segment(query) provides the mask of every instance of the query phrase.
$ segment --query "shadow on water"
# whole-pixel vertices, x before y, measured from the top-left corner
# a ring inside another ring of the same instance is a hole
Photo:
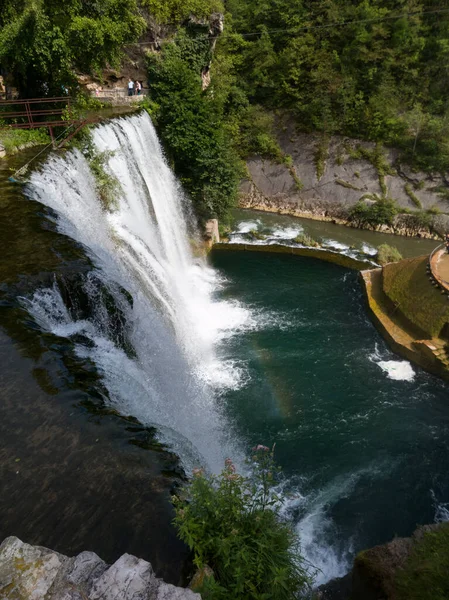
[[[179,583],[187,552],[185,546],[178,541],[171,523],[173,515],[169,499],[172,492],[184,477],[176,457],[158,443],[151,428],[142,427],[134,418],[121,416],[105,404],[106,392],[92,363],[75,355],[72,341],[41,331],[22,306],[19,297],[31,295],[37,288],[51,286],[55,280],[77,297],[78,310],[88,310],[85,299],[77,293],[77,277],[93,269],[82,248],[68,238],[56,232],[48,209],[25,198],[20,186],[8,182],[9,173],[32,156],[33,152],[0,163],[1,254],[0,277],[0,477],[2,484],[0,499],[0,539],[13,534],[29,543],[43,545],[70,555],[86,550],[93,550],[110,563],[126,551],[151,561],[158,575],[173,583]],[[121,316],[117,313],[117,326]]]

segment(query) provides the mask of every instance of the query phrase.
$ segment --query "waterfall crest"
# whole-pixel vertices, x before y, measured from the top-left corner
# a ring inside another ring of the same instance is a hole
[[[237,453],[217,404],[217,393],[208,383],[210,372],[218,368],[213,346],[216,340],[248,317],[242,306],[213,302],[213,292],[219,283],[216,273],[191,254],[187,223],[190,206],[166,162],[154,128],[148,115],[144,113],[132,117],[116,119],[93,130],[93,143],[98,152],[108,151],[107,171],[119,180],[115,209],[104,210],[96,190],[95,179],[84,156],[77,149],[62,156],[52,156],[41,170],[31,175],[27,195],[55,211],[58,230],[83,245],[95,268],[83,280],[84,291],[90,298],[92,309],[87,317],[65,303],[57,283],[51,288],[37,290],[32,298],[25,301],[27,308],[41,327],[57,335],[74,339],[76,352],[95,363],[108,391],[110,402],[123,414],[133,415],[145,424],[156,426],[164,441],[168,442],[187,464],[206,461],[213,470],[220,469],[224,456]],[[108,305],[99,289],[104,286],[112,297],[121,321],[121,335],[131,347],[118,343],[116,319],[111,319]],[[224,369],[216,378],[225,385],[233,382],[239,370]]]

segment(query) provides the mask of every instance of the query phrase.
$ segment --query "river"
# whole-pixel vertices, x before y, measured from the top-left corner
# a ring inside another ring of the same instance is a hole
[[[282,488],[285,515],[293,520],[301,536],[304,554],[319,568],[318,583],[345,573],[356,550],[412,532],[417,524],[448,517],[449,485],[447,481],[449,408],[447,384],[402,360],[389,351],[367,317],[356,273],[312,259],[245,253],[212,253],[211,265],[193,257],[188,240],[196,235],[189,203],[167,166],[149,117],[138,115],[98,126],[92,137],[97,152],[106,152],[106,170],[119,181],[115,206],[103,209],[88,162],[76,151],[53,157],[35,169],[24,188],[7,182],[8,169],[21,159],[4,164],[0,176],[2,212],[1,367],[2,494],[0,498],[0,538],[11,534],[70,554],[91,548],[110,561],[126,550],[153,561],[158,573],[177,583],[186,553],[170,525],[169,495],[183,475],[199,463],[216,472],[228,455],[241,464],[253,443],[276,444],[276,457],[284,473]],[[315,228],[313,235],[369,253],[377,242],[366,233],[324,224],[246,213],[237,217],[236,236],[248,221],[268,219],[277,239],[289,239],[288,229]],[[434,242],[394,238],[404,255],[427,252]],[[343,241],[357,234],[359,242]]]

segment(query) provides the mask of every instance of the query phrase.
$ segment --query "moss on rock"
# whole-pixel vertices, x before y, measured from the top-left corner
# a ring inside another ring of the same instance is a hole
[[[375,547],[358,554],[354,562],[352,600],[377,600],[381,598],[385,600],[447,600],[449,596],[449,523],[420,527],[411,538],[397,538],[387,544]]]
[[[400,312],[414,325],[427,334],[429,338],[438,337],[445,324],[449,321],[449,303],[446,295],[442,295],[440,291],[434,287],[429,279],[426,269],[428,260],[427,255],[418,258],[406,259],[398,262],[385,265],[383,269],[383,289],[388,298],[395,304]]]

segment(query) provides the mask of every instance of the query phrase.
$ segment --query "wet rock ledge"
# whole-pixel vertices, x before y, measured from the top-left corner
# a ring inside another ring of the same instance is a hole
[[[8,537],[0,546],[0,599],[5,600],[201,600],[201,596],[187,589],[177,587],[166,583],[156,577],[150,563],[128,554],[122,556],[110,567],[93,552],[83,552],[72,558],[42,547],[29,545],[14,537]]]

